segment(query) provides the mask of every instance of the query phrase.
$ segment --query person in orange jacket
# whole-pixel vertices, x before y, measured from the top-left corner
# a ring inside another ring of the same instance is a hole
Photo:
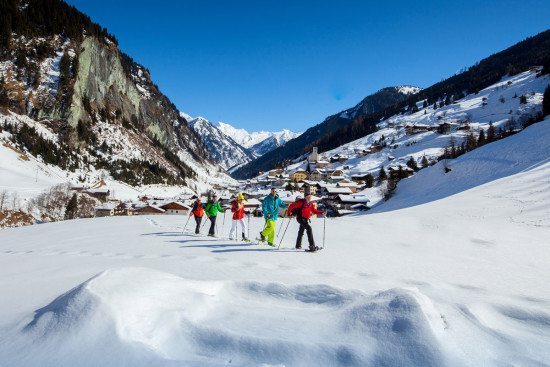
[[[204,213],[204,207],[199,196],[197,198],[194,203],[191,211],[189,215],[193,215],[196,222],[196,227],[195,234],[199,234],[200,228],[200,227]]]
[[[304,230],[307,234],[309,245],[309,251],[314,252],[319,249],[315,244],[311,225],[310,224],[310,219],[313,214],[318,215],[324,215],[324,212],[317,209],[311,200],[312,196],[309,190],[307,188],[304,194],[304,199],[300,199],[291,204],[288,208],[286,214],[289,216],[296,216],[297,221],[300,225],[296,242],[296,249],[302,249],[302,241]]]

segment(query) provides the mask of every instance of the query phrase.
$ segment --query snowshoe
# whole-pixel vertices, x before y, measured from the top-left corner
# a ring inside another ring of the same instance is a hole
[[[309,252],[316,252],[322,249],[316,246],[313,247],[310,247],[304,251]]]

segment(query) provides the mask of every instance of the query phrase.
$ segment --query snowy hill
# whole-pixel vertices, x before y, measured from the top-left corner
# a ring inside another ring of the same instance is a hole
[[[11,366],[92,366],[102,365],[163,366],[279,365],[302,366],[500,366],[504,365],[535,366],[550,364],[550,283],[548,273],[550,226],[550,161],[550,119],[530,126],[509,139],[509,151],[504,147],[506,139],[471,151],[452,163],[454,191],[406,209],[326,220],[325,249],[315,254],[292,250],[297,226],[293,220],[279,250],[221,239],[182,235],[183,218],[176,216],[141,216],[69,221],[1,231],[0,236],[0,294],[9,294],[0,305],[0,360]],[[428,182],[419,175],[404,181],[395,196],[405,195]],[[311,220],[318,243],[322,243],[323,219]],[[252,219],[252,234],[262,229],[263,220]],[[229,224],[219,225],[220,233],[227,233]],[[474,182],[471,174],[485,176]],[[435,165],[424,172],[441,170]]]
[[[254,155],[247,149],[237,143],[230,137],[224,133],[205,118],[198,117],[193,119],[189,123],[190,125],[201,138],[216,161],[219,164],[226,169],[246,163],[253,159]]]
[[[469,95],[448,105],[422,107],[421,101],[418,112],[405,112],[378,123],[378,131],[329,151],[321,155],[326,160],[336,157],[346,157],[327,165],[326,170],[342,170],[345,178],[350,179],[354,176],[363,176],[370,174],[376,179],[382,167],[387,172],[400,166],[407,168],[411,157],[420,168],[425,157],[429,165],[437,162],[451,145],[459,147],[471,137],[476,141],[482,130],[486,137],[490,126],[497,131],[519,130],[532,119],[540,118],[543,92],[550,83],[550,75],[540,75],[539,68],[507,77],[475,94]],[[376,185],[372,188],[365,189],[362,193],[370,198],[372,205],[376,205],[382,198],[380,191],[384,186]],[[287,173],[307,166],[306,161],[301,161],[286,168]],[[403,207],[398,203],[404,198],[398,195],[385,204],[394,207]],[[506,138],[498,142],[504,154],[508,150],[504,148],[511,138]],[[417,191],[416,195],[411,195],[413,202],[423,196],[422,191]],[[438,131],[443,124],[448,124],[449,131]],[[425,191],[433,185],[425,182]],[[421,170],[418,175],[429,175]],[[403,180],[398,185],[404,184],[409,180]],[[435,172],[431,167],[425,171]],[[266,178],[267,173],[257,177]],[[472,176],[472,182],[479,182]],[[453,177],[452,171],[448,177]]]
[[[256,158],[267,153],[280,146],[284,145],[286,142],[299,136],[302,133],[296,133],[286,129],[278,132],[271,132],[263,131],[250,133],[244,129],[238,129],[227,123],[219,122],[217,126],[219,130],[231,138],[236,142],[242,146],[249,149],[253,153]]]

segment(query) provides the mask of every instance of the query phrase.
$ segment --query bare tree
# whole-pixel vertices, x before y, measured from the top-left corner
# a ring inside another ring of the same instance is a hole
[[[15,211],[19,209],[19,197],[17,192],[15,190],[14,193],[12,195],[12,210]]]
[[[7,190],[4,190],[0,192],[0,210],[1,212],[4,208],[4,206],[7,201],[9,197]]]

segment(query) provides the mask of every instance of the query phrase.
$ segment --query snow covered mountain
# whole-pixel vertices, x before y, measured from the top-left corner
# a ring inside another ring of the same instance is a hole
[[[261,156],[284,144],[290,140],[295,138],[301,135],[301,133],[296,133],[286,129],[278,132],[269,132],[265,131],[255,132],[249,132],[244,129],[238,129],[227,123],[219,122],[217,125],[218,129],[242,146],[249,149],[253,153],[255,157]]]
[[[218,164],[228,170],[234,167],[248,162],[254,158],[254,155],[246,148],[235,142],[231,137],[227,135],[205,118],[200,117],[189,120],[189,124],[201,138],[207,148]]]
[[[279,132],[268,132],[264,131],[248,133],[245,129],[238,129],[229,124],[221,122],[214,124],[208,120],[202,117],[194,118],[180,111],[180,116],[186,120],[202,140],[217,163],[230,172],[258,157],[269,152],[278,147],[283,145],[288,141],[300,135],[285,129]]]

